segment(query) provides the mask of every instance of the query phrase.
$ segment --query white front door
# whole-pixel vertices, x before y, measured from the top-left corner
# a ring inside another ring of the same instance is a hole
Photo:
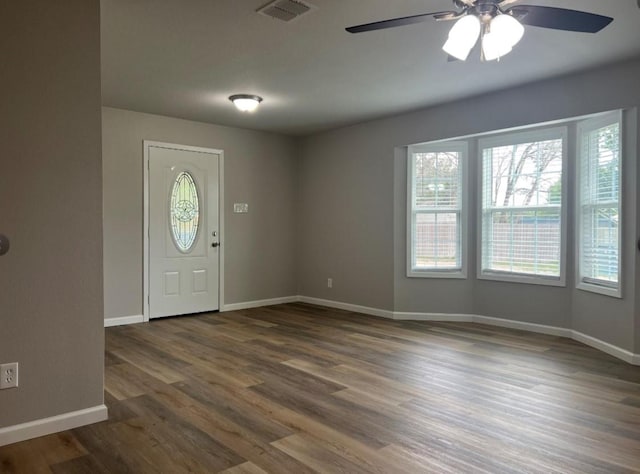
[[[149,258],[148,284],[149,292],[149,317],[153,318],[210,311],[219,309],[220,228],[219,223],[219,176],[220,154],[212,150],[161,144],[147,144],[148,174]]]

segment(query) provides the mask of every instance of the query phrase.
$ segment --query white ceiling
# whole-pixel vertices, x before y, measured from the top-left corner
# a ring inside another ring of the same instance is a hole
[[[344,31],[344,27],[401,16],[454,9],[450,0],[307,0],[318,9],[288,24],[254,12],[270,0],[102,0],[102,81],[104,105],[224,125],[302,135],[397,113],[601,65],[640,55],[640,11],[635,0],[524,0],[520,3],[568,8],[612,16],[614,22],[596,35],[527,27],[524,38],[514,51],[499,62],[481,63],[476,54],[465,62],[449,62],[441,47],[451,26],[450,22],[431,22],[353,35]],[[261,95],[265,100],[255,114],[240,114],[227,99],[233,93],[249,93]]]

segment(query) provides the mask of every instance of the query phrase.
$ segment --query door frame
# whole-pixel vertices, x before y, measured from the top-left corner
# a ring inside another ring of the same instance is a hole
[[[218,190],[219,196],[218,201],[219,233],[219,266],[218,291],[219,311],[223,311],[224,303],[224,260],[225,251],[224,238],[225,234],[224,203],[224,150],[208,148],[148,140],[143,140],[143,172],[144,180],[143,193],[143,235],[143,321],[147,323],[150,319],[150,292],[149,283],[150,275],[149,240],[150,236],[149,213],[149,184],[150,148],[153,147],[212,154],[217,154],[219,158],[218,175]]]

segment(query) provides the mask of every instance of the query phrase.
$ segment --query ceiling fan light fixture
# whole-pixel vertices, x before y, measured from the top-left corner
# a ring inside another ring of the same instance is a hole
[[[488,61],[495,60],[509,53],[516,44],[522,39],[524,32],[524,27],[519,21],[510,15],[506,14],[501,14],[493,18],[489,24],[488,32],[483,35],[482,42],[483,53],[484,59]]]
[[[525,30],[523,25],[515,18],[508,14],[500,14],[492,19],[490,25],[491,31],[497,33],[513,47],[522,39]]]
[[[477,41],[481,31],[481,23],[479,18],[474,15],[466,15],[456,21],[449,33],[448,38],[443,47],[445,52],[458,59],[464,61],[468,56],[471,50]]]
[[[507,43],[502,40],[499,36],[493,33],[486,33],[482,39],[482,47],[483,59],[486,61],[491,61],[499,59],[512,51],[512,47]]]
[[[258,106],[263,100],[260,96],[247,94],[237,94],[229,97],[229,99],[236,107],[239,111],[246,112],[252,112],[256,110]]]

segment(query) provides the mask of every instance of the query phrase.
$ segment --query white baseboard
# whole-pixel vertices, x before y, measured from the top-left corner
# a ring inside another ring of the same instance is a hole
[[[71,429],[90,424],[107,420],[108,416],[107,407],[104,404],[94,407],[25,423],[4,428],[0,428],[0,446],[4,446],[10,444]]]
[[[402,312],[393,312],[393,319],[397,320],[420,321],[447,322],[474,322],[474,315],[466,314],[430,313]]]
[[[349,311],[361,313],[389,319],[394,319],[394,313],[391,311],[368,307],[329,300],[322,299],[303,296],[299,296],[297,301],[305,303],[334,308]]]
[[[611,355],[634,365],[640,365],[640,354],[635,354],[619,347],[593,337],[577,331],[572,331],[572,339]]]
[[[513,329],[522,330],[543,334],[562,337],[572,338],[573,331],[571,329],[545,325],[534,323],[491,317],[477,315],[473,315],[473,322],[483,324]]]
[[[304,296],[291,296],[222,305],[220,311],[225,312],[281,304],[300,302],[376,316],[388,319],[441,322],[472,322],[495,326],[528,331],[543,334],[570,338],[604,352],[634,365],[640,365],[640,354],[636,354],[606,342],[571,329],[479,315],[467,314],[432,313],[410,312],[397,312],[342,302]],[[143,322],[143,315],[105,319],[105,327]]]
[[[145,320],[143,315],[134,315],[132,316],[117,317],[111,318],[106,318],[104,322],[104,327],[108,327],[124,325],[141,323]]]
[[[442,322],[470,322],[527,331],[550,335],[566,337],[571,337],[572,331],[568,329],[532,323],[471,314],[426,313],[404,312],[394,312],[394,320],[401,320],[423,321]]]
[[[221,305],[220,312],[232,311],[281,304],[290,303],[299,301],[299,296],[290,296],[288,297],[283,297],[268,299],[253,301]],[[134,316],[129,316],[106,318],[104,323],[104,327],[108,327],[124,325],[135,324],[144,322],[144,315],[132,315]]]
[[[329,300],[300,296],[298,301],[306,303],[356,312],[397,320],[407,320],[441,322],[471,322],[550,335],[570,338],[634,365],[640,365],[640,354],[636,354],[614,345],[571,329],[525,322],[471,314],[426,313],[410,312],[395,312]]]
[[[266,306],[296,302],[300,301],[298,296],[290,296],[288,297],[283,297],[268,299],[245,302],[229,304],[226,304],[221,307],[220,311],[223,312],[239,310]]]

